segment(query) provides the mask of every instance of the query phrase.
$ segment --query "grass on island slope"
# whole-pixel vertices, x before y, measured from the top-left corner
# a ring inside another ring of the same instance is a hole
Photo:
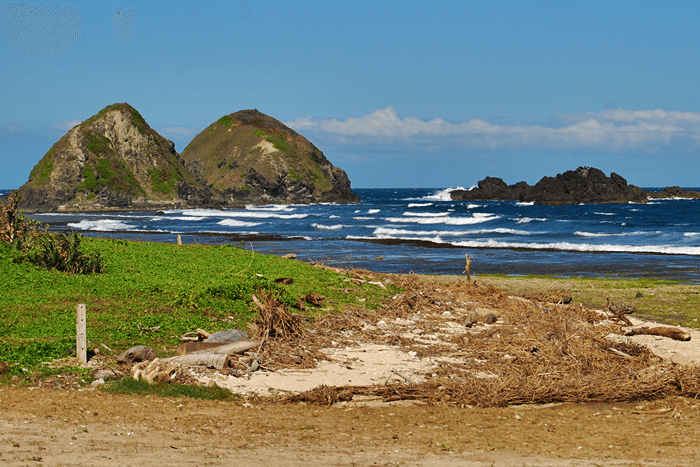
[[[326,297],[321,311],[329,311],[348,303],[362,303],[370,309],[397,291],[391,286],[386,290],[375,287],[357,287],[356,283],[344,281],[348,276],[297,261],[256,253],[246,244],[216,246],[167,244],[84,238],[81,247],[86,254],[99,251],[106,266],[106,273],[87,275],[73,275],[13,261],[17,254],[9,245],[0,243],[0,276],[4,285],[0,291],[0,360],[10,363],[10,375],[41,367],[41,363],[68,356],[74,351],[76,334],[76,304],[86,303],[88,350],[98,348],[103,353],[115,355],[135,345],[151,345],[160,355],[173,354],[183,334],[201,328],[211,332],[233,327],[245,329],[245,323],[258,317],[250,297],[260,289],[270,291],[289,305],[310,292],[316,292]],[[280,278],[293,278],[293,285],[279,285],[273,281]],[[161,327],[157,332],[142,332],[139,327]]]

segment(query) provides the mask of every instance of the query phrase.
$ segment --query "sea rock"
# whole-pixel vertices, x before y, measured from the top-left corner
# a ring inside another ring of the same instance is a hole
[[[478,187],[470,190],[456,190],[451,192],[451,199],[456,200],[502,200],[528,202],[551,205],[574,204],[618,203],[625,202],[648,202],[648,193],[638,187],[628,184],[624,178],[614,172],[608,177],[598,169],[587,167],[580,167],[574,171],[568,171],[553,177],[544,177],[533,187],[522,181],[509,186],[502,179],[488,177],[478,183]]]
[[[144,361],[148,361],[152,360],[156,358],[156,354],[154,350],[147,346],[143,345],[139,345],[131,348],[121,354],[117,358],[118,363],[131,364]]]
[[[648,198],[659,199],[670,199],[677,198],[696,199],[700,198],[700,193],[696,190],[686,190],[677,186],[667,187],[665,189],[658,192],[647,192]]]

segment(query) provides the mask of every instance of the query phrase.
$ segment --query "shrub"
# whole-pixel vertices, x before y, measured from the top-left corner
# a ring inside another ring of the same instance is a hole
[[[55,236],[47,233],[41,236],[33,248],[18,259],[22,261],[27,261],[47,269],[53,269],[74,274],[103,273],[105,269],[100,253],[85,254],[81,252],[80,247],[81,235],[75,232],[69,234],[64,233]]]
[[[0,204],[0,242],[10,243],[18,250],[23,251],[31,248],[34,244],[37,237],[42,234],[41,227],[44,225],[34,220],[26,218],[24,211],[19,211],[18,206],[22,198],[20,191],[15,191],[13,194],[9,195],[7,204]]]

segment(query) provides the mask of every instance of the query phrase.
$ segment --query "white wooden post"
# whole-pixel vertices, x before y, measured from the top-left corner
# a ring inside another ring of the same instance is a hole
[[[86,308],[85,304],[77,304],[76,331],[76,357],[83,363],[87,363],[87,354],[86,323]]]

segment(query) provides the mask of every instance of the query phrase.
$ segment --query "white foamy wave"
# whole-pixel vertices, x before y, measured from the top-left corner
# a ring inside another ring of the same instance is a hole
[[[108,219],[94,221],[82,220],[77,223],[68,223],[67,225],[72,228],[83,230],[100,231],[119,231],[134,230],[136,226],[121,221]]]
[[[431,195],[427,195],[419,199],[441,201],[452,201],[450,194],[452,191],[459,190],[467,190],[462,187],[457,187],[455,188],[448,188],[437,192]],[[469,190],[476,188],[477,187],[473,187]]]
[[[366,212],[369,214],[375,214],[381,211],[380,209],[370,209]]]
[[[357,217],[353,217],[354,220],[373,220],[375,221],[378,220],[372,217],[365,217],[359,216]]]
[[[474,217],[453,218],[449,217],[432,217],[434,218],[416,217],[386,218],[386,222],[399,223],[437,224],[456,225],[468,225],[486,222],[497,219],[501,216],[490,214],[475,213]],[[483,214],[478,217],[477,214]]]
[[[664,232],[658,231],[652,231],[654,232],[646,231],[640,231],[620,233],[607,233],[603,232],[599,233],[584,232],[580,231],[576,231],[574,234],[577,236],[594,238],[599,237],[618,237],[637,236],[641,235],[642,236],[659,235]]]
[[[522,217],[524,218],[517,219],[516,222],[518,224],[525,224],[529,223],[533,221],[543,222],[547,220],[548,219],[542,218],[536,218]]]
[[[348,226],[340,224],[332,225],[325,225],[314,223],[312,223],[311,226],[316,229],[323,230],[338,230],[343,228],[348,227]]]
[[[233,227],[251,227],[260,225],[263,223],[256,222],[252,222],[242,221],[235,219],[225,219],[216,223],[219,225]]]
[[[591,252],[632,253],[647,253],[700,256],[700,247],[680,247],[673,245],[643,245],[639,246],[627,245],[599,244],[575,244],[567,242],[547,243],[531,243],[509,242],[502,242],[494,240],[488,240],[486,241],[465,241],[452,243],[456,246],[471,248],[510,248],[541,250],[557,250],[568,251]]]
[[[279,214],[276,212],[260,210],[261,211],[225,211],[201,209],[185,210],[182,214],[187,216],[202,217],[219,217],[262,218],[289,219],[297,219],[306,218],[309,214]]]
[[[408,208],[419,207],[424,207],[431,206],[435,203],[409,203],[408,206]]]
[[[337,218],[341,217],[336,215],[332,215],[328,217],[331,219],[336,218]]]
[[[595,216],[596,215],[613,216],[617,214],[614,213],[610,213],[598,212],[594,212]]]
[[[699,236],[700,234],[700,232],[687,232],[682,235],[690,237]]]
[[[245,212],[232,213],[231,217],[257,218],[266,218],[289,219],[300,219],[308,217],[308,214],[278,214],[270,212],[247,212],[243,211]]]
[[[429,231],[419,231],[413,230],[378,227],[372,232],[376,235],[392,235],[396,236],[407,235],[419,235],[442,236],[455,236],[478,235],[497,233],[500,234],[523,235],[531,235],[535,233],[531,232],[504,228],[452,231],[435,230]]]
[[[262,206],[254,205],[246,205],[246,210],[255,211],[281,211],[288,212],[293,211],[296,209],[294,205],[280,205],[274,204],[272,205],[266,205]]]
[[[473,204],[469,204],[465,207],[468,209],[472,209],[476,208],[481,207],[481,205]],[[454,211],[453,209],[452,211]]]
[[[444,213],[420,213],[408,212],[404,212],[403,214],[404,216],[425,217],[442,217],[447,216],[450,214],[446,212]]]
[[[532,206],[534,205],[534,201],[532,202],[516,202],[515,204],[518,206]]]
[[[204,217],[190,216],[158,216],[151,218],[150,221],[153,222],[164,220],[172,220],[193,221],[200,221],[206,218]]]
[[[249,236],[260,235],[260,232],[256,231],[243,231],[221,230],[203,230],[198,233],[213,234],[226,234],[237,233],[244,234]],[[171,232],[174,233],[179,233],[177,232]]]

